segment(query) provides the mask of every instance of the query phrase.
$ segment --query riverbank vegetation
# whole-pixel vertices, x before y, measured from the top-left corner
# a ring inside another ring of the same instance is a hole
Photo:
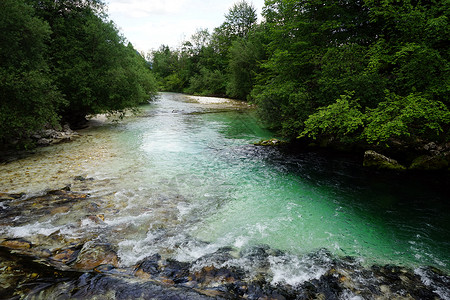
[[[211,32],[200,30],[176,50],[163,46],[149,55],[153,70],[164,90],[207,95],[221,95],[250,101],[257,104],[264,119],[275,129],[292,141],[298,138],[337,142],[342,145],[363,145],[385,149],[399,148],[398,145],[413,145],[417,148],[432,142],[444,148],[450,137],[450,90],[449,35],[450,1],[418,1],[414,0],[398,1],[338,1],[266,0],[261,23],[257,23],[255,9],[245,1],[236,3],[225,16],[225,22]]]
[[[0,143],[4,145],[13,141],[22,140],[31,134],[46,127],[69,123],[73,126],[79,126],[87,114],[118,112],[147,101],[156,94],[156,84],[147,62],[119,32],[113,23],[108,20],[103,2],[99,0],[70,0],[59,1],[1,0],[0,6]]]

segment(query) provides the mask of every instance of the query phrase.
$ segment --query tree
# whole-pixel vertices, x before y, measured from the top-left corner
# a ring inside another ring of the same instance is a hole
[[[216,52],[223,56],[227,56],[228,50],[231,46],[232,42],[240,38],[246,38],[249,33],[256,24],[257,18],[256,11],[254,7],[244,0],[234,4],[227,14],[225,14],[225,20],[222,25],[214,29],[214,32],[212,38],[212,45]]]
[[[52,31],[49,59],[53,75],[58,88],[68,101],[69,105],[60,111],[64,119],[74,125],[83,122],[86,115],[119,111],[136,105],[150,99],[156,88],[156,84],[150,74],[149,66],[143,63],[139,53],[130,47],[125,46],[125,41],[111,21],[107,21],[103,3],[97,0],[66,0],[60,1],[45,0],[34,3],[36,12],[50,24]]]
[[[57,112],[65,103],[61,95],[56,89],[54,82],[51,77],[45,57],[48,52],[46,44],[49,40],[51,32],[48,24],[35,16],[33,8],[22,0],[1,0],[0,5],[0,141],[3,145],[11,139],[19,137],[26,137],[32,132],[42,128],[45,124],[56,124],[59,118]]]
[[[260,70],[260,64],[266,57],[264,46],[265,42],[262,29],[255,27],[248,35],[248,39],[241,38],[234,41],[229,50],[229,54],[227,91],[227,95],[234,98],[245,100],[250,100],[250,94],[256,82],[256,75]]]
[[[225,16],[225,21],[221,26],[227,36],[232,39],[239,38],[245,38],[256,24],[257,18],[256,12],[255,8],[244,0],[234,4],[227,14]]]
[[[184,70],[180,63],[180,55],[178,51],[171,50],[168,46],[163,45],[157,50],[150,53],[152,70],[156,77],[159,83],[160,88],[164,91],[181,92],[186,85],[187,79],[183,80],[179,74]],[[186,48],[186,51],[190,51],[190,48]]]

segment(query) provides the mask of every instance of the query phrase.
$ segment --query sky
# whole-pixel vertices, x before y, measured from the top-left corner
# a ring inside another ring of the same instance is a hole
[[[225,21],[225,15],[229,10],[238,0],[106,0],[109,18],[116,24],[120,31],[133,45],[138,51],[146,53],[151,50],[156,50],[163,44],[175,48],[179,46],[183,41],[187,40],[199,29],[209,29],[210,33],[216,27],[220,26]],[[264,0],[247,0],[257,11],[259,20],[261,20],[261,12],[264,5]]]

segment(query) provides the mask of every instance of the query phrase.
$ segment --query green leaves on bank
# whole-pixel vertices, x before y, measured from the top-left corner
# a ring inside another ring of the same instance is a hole
[[[348,93],[329,106],[320,108],[305,121],[300,137],[332,136],[344,142],[364,141],[378,144],[382,143],[386,144],[390,139],[409,139],[415,137],[425,136],[431,140],[440,140],[445,139],[445,130],[450,124],[450,111],[441,101],[432,101],[418,94],[412,94],[406,97],[390,93],[385,96],[386,101],[380,102],[375,109],[368,108],[363,113],[358,99],[351,98],[354,93]]]
[[[14,138],[25,136],[47,125],[55,125],[59,122],[69,122],[73,124],[82,121],[87,114],[105,113],[119,111],[133,107],[152,98],[156,92],[156,84],[147,62],[131,45],[127,45],[113,23],[107,20],[104,4],[98,0],[33,1],[29,0],[1,0],[0,6],[0,140],[4,142]]]
[[[26,135],[26,131],[31,131],[39,129],[45,124],[54,124],[59,120],[58,109],[66,103],[60,92],[56,88],[45,56],[50,38],[51,30],[47,23],[35,16],[33,8],[22,1],[14,0],[1,0],[0,5],[0,140]]]

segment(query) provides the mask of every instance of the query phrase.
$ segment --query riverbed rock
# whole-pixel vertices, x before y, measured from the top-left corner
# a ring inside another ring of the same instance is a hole
[[[23,239],[7,239],[0,243],[0,246],[5,247],[11,249],[16,249],[20,250],[29,249],[32,247],[32,243]]]
[[[397,266],[388,265],[384,266],[373,266],[372,270],[378,282],[381,299],[399,299],[403,297],[403,299],[436,299],[438,295],[428,288],[423,282],[420,277],[411,270]]]
[[[54,261],[58,263],[62,263],[67,265],[70,264],[76,260],[80,252],[80,248],[75,247],[71,247],[71,248],[62,249],[55,252],[55,254],[50,257],[50,260]]]
[[[139,264],[136,267],[134,271],[135,276],[136,276],[143,279],[150,279],[150,278],[159,276],[160,271],[159,266],[159,261],[161,260],[161,256],[159,254],[155,254],[145,259]]]
[[[415,159],[414,160],[409,168],[409,169],[416,170],[445,170],[449,168],[450,162],[450,153],[445,153],[447,154],[440,154],[432,156],[433,155],[426,155],[420,156]]]
[[[116,253],[113,249],[111,245],[107,243],[102,243],[96,244],[92,242],[87,242],[83,247],[80,252],[73,266],[76,270],[89,271],[101,265],[111,265],[115,267],[119,267],[119,259]]]
[[[80,135],[76,132],[72,131],[68,125],[64,125],[63,128],[59,129],[50,128],[42,130],[32,135],[31,137],[35,142],[38,146],[48,146],[54,144],[58,144],[64,142],[71,141],[75,137]]]
[[[372,150],[365,151],[363,165],[365,167],[375,168],[378,169],[399,170],[405,170],[406,168],[395,160],[378,153]]]
[[[53,208],[50,212],[51,215],[59,214],[63,214],[69,212],[70,208],[69,206],[60,206],[62,207],[57,207]]]

